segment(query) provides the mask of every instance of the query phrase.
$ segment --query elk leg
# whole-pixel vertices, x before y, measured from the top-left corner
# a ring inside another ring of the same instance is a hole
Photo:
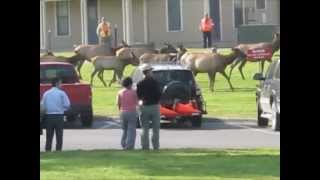
[[[230,78],[231,77],[228,77],[226,73],[225,72],[225,71],[221,72],[220,72],[227,80],[231,90],[233,91],[234,89],[231,83]]]
[[[98,77],[103,84],[105,88],[106,87],[106,83],[103,78],[103,74],[104,70],[103,69],[99,71],[98,76]]]
[[[239,59],[235,60],[235,62],[231,64],[229,74],[229,78],[231,78],[232,72],[235,67],[242,61],[244,60],[242,59]]]
[[[113,77],[111,81],[109,82],[108,86],[110,87],[112,83],[116,81],[116,71],[114,69]]]
[[[119,82],[119,84],[121,84],[122,76],[123,78],[123,73],[124,69],[117,71],[118,72],[117,75]]]
[[[98,69],[94,69],[94,70],[91,75],[90,85],[92,86],[93,84],[93,80],[95,75],[99,70]]]
[[[262,75],[264,71],[264,62],[266,61],[261,61],[261,71]]]
[[[194,76],[196,77],[197,76],[197,72],[194,72]]]
[[[104,70],[100,70],[97,76],[99,77],[99,79],[103,78],[103,74]]]
[[[248,60],[243,60],[239,66],[239,68],[238,68],[242,77],[243,80],[245,80],[245,78],[242,70],[245,65],[247,61]]]
[[[82,61],[79,61],[79,63],[77,67],[77,70],[79,74],[79,78],[82,79],[81,72],[80,71],[82,66],[84,62],[84,60],[80,60]]]
[[[103,80],[104,82],[104,70],[99,73]]]
[[[118,75],[116,70],[114,70],[115,77],[116,77],[115,81],[118,81],[120,85],[121,81],[121,78],[119,78],[119,73]],[[120,75],[121,77],[123,76],[121,75]]]
[[[117,74],[116,70],[114,70],[113,72],[113,76],[114,75],[116,79],[114,80],[116,81],[118,77],[118,79],[119,83],[120,81],[120,80]]]
[[[209,82],[209,87],[212,93],[214,91],[214,87],[215,77],[216,73],[214,73],[208,72]]]

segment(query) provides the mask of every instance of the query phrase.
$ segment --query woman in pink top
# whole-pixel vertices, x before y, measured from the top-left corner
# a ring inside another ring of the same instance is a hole
[[[122,81],[122,85],[124,88],[119,91],[117,97],[117,104],[120,111],[120,119],[122,123],[123,135],[122,133],[121,144],[124,150],[125,149],[134,149],[135,144],[136,132],[136,125],[138,116],[137,114],[136,107],[138,104],[138,99],[135,91],[131,88],[132,86],[132,80],[129,76]]]

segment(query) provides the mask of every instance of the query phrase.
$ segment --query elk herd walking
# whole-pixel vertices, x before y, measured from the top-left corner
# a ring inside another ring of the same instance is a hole
[[[176,63],[181,64],[191,70],[195,76],[199,73],[207,73],[209,80],[209,88],[213,93],[216,73],[220,73],[227,81],[232,91],[234,89],[231,82],[231,77],[233,69],[238,66],[242,79],[245,79],[242,69],[247,62],[261,62],[261,70],[263,71],[265,61],[271,62],[271,59],[264,59],[254,60],[247,57],[248,50],[258,48],[271,48],[273,54],[280,49],[280,34],[275,32],[272,42],[265,42],[253,44],[239,44],[232,48],[230,54],[221,54],[214,47],[211,52],[190,52],[181,44],[176,48],[172,45],[166,42],[164,47],[160,49],[155,49],[154,44],[138,45],[129,45],[123,41],[121,45],[110,50],[106,50],[104,45],[80,45],[74,47],[74,54],[70,57],[56,56],[51,52],[47,52],[40,57],[40,62],[53,61],[70,63],[74,65],[79,73],[79,77],[82,78],[81,73],[81,68],[84,62],[87,61],[93,64],[94,69],[91,75],[90,83],[93,84],[93,80],[96,74],[102,83],[106,86],[103,76],[104,70],[113,70],[113,77],[107,86],[109,86],[118,79],[118,80],[122,79],[123,73],[126,66],[130,64],[134,66],[144,63]],[[224,71],[229,64],[230,67],[229,75]]]

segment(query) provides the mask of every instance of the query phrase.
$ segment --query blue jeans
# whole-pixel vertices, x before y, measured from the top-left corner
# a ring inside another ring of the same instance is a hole
[[[120,118],[122,125],[123,132],[121,140],[121,145],[123,149],[134,149],[136,136],[136,131],[137,117],[138,119],[137,112],[135,111],[131,112],[121,112],[120,114]]]

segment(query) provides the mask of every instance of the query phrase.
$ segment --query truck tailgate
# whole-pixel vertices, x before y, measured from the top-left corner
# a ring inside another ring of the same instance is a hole
[[[66,93],[68,96],[70,100],[71,105],[91,105],[92,99],[92,94],[91,90],[90,85],[86,84],[76,83],[74,84],[62,84],[61,87]],[[47,90],[51,88],[51,84],[40,84],[40,97],[42,97],[43,93]]]

